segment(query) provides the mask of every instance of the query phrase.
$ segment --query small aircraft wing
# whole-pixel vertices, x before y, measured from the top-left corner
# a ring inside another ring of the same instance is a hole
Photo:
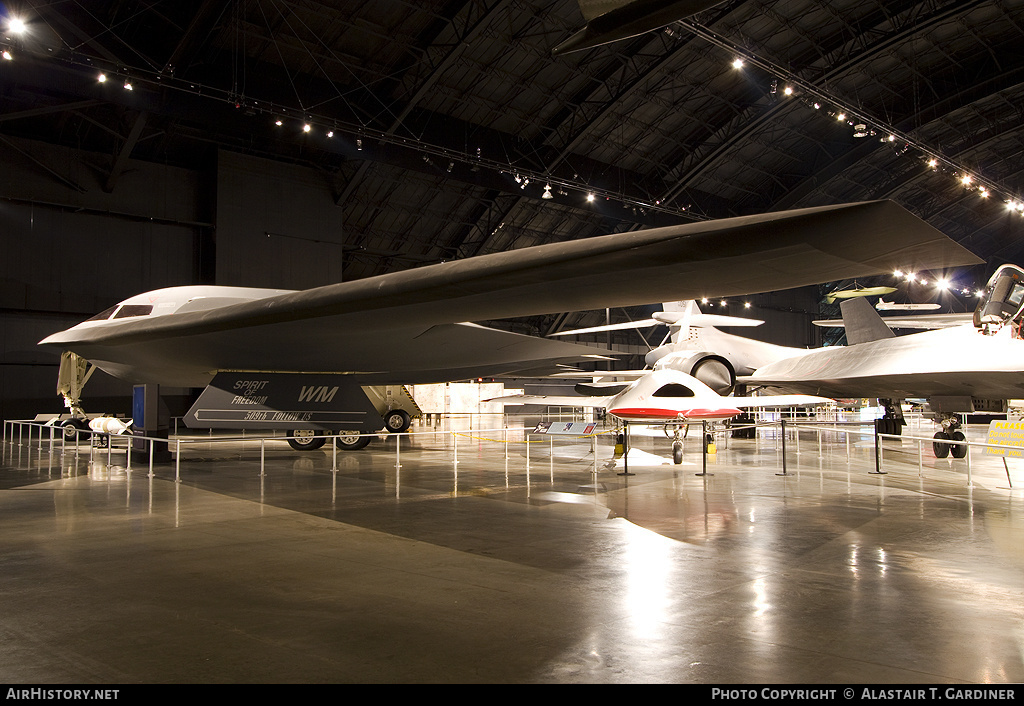
[[[827,404],[833,404],[834,400],[830,398],[800,394],[788,394],[786,395],[771,395],[744,397],[726,397],[722,399],[739,409],[771,407],[813,406]]]
[[[891,329],[918,329],[929,330],[961,326],[972,322],[972,313],[954,313],[948,314],[903,315],[881,318]],[[831,319],[832,320],[815,320],[811,323],[817,326],[826,327],[844,327],[844,321]]]
[[[506,406],[529,405],[566,406],[603,408],[607,406],[613,396],[565,396],[543,395],[511,395],[483,400],[487,402],[499,402]]]

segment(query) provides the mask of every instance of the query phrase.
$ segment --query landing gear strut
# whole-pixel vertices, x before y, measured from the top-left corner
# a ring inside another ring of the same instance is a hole
[[[667,437],[671,430],[672,445],[672,457],[674,465],[680,465],[683,461],[683,441],[689,426],[676,424],[674,425],[666,425],[664,430]]]
[[[883,416],[875,421],[876,431],[881,434],[896,435],[902,435],[902,429],[906,424],[902,411],[901,400],[885,399],[879,399],[879,403],[883,406],[885,410]]]

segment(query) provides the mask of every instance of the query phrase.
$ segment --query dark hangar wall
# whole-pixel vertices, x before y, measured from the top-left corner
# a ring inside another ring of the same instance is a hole
[[[62,403],[55,393],[59,356],[36,346],[39,339],[77,323],[129,296],[161,287],[205,283],[302,289],[341,280],[341,209],[335,205],[325,181],[315,170],[226,153],[211,161],[209,170],[199,171],[129,160],[116,177],[112,177],[110,156],[4,137],[0,144],[4,169],[0,171],[0,400],[0,418],[11,419],[62,411]],[[125,412],[130,406],[131,385],[97,372],[86,387],[85,408],[92,411]]]

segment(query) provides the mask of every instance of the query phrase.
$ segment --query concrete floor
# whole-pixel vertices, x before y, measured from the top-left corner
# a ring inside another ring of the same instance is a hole
[[[889,442],[884,454],[885,475],[876,475],[870,437],[840,438],[806,431],[788,439],[786,476],[781,476],[777,431],[764,432],[758,440],[722,440],[703,477],[699,435],[690,435],[683,466],[670,465],[667,439],[634,430],[629,477],[610,467],[612,436],[600,437],[596,463],[590,439],[530,443],[528,466],[521,434],[465,432],[457,437],[428,426],[430,433],[404,440],[397,468],[394,439],[336,457],[328,450],[298,453],[279,440],[265,443],[266,475],[260,476],[260,442],[203,442],[183,448],[178,483],[175,463],[125,467],[125,454],[55,447],[10,437],[4,445],[0,475],[0,681],[10,684],[417,682],[588,683],[1001,683],[1024,682],[1024,460],[1010,460],[1012,490],[1000,459],[973,452],[969,486],[966,460],[925,458],[919,473],[915,441]]]

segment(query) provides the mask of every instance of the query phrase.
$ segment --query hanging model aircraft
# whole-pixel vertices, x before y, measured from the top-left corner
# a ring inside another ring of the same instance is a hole
[[[859,298],[841,303],[849,345],[823,348],[761,367],[743,381],[750,385],[834,397],[878,397],[886,408],[880,429],[884,433],[898,434],[903,424],[900,401],[909,398],[927,398],[931,412],[943,428],[935,434],[934,451],[938,457],[966,455],[966,447],[947,443],[964,440],[957,414],[979,411],[1005,411],[1006,400],[1024,397],[1024,341],[1021,337],[1024,305],[1024,269],[1005,264],[992,275],[969,324],[915,333],[897,337],[868,303]]]
[[[875,308],[880,311],[907,311],[936,310],[942,307],[940,303],[903,303],[889,302],[885,301],[884,296],[879,298],[879,301],[875,304]]]
[[[211,405],[192,409],[188,426],[237,428],[372,431],[382,428],[381,417],[366,407],[362,386],[438,382],[494,375],[527,375],[542,366],[606,352],[598,349],[515,334],[467,322],[709,296],[729,296],[890,272],[897,266],[936,269],[978,262],[971,253],[898,205],[886,200],[794,210],[603,236],[491,254],[300,291],[250,290],[230,288],[160,290],[131,298],[104,314],[43,339],[41,345],[66,352],[62,377],[75,380],[64,389],[80,390],[87,363],[132,383],[207,388]]]
[[[588,407],[601,408],[626,423],[664,424],[674,432],[672,447],[673,461],[677,464],[682,462],[682,428],[688,423],[731,419],[752,408],[783,407],[829,404],[832,400],[822,397],[798,394],[751,397],[722,396],[697,379],[687,374],[668,367],[657,367],[632,382],[596,384],[579,383],[575,390],[583,394],[572,396],[520,395],[491,399],[506,405],[535,405]]]
[[[579,0],[578,4],[587,23],[585,27],[552,49],[553,56],[591,48],[655,30],[719,4],[723,0]]]

